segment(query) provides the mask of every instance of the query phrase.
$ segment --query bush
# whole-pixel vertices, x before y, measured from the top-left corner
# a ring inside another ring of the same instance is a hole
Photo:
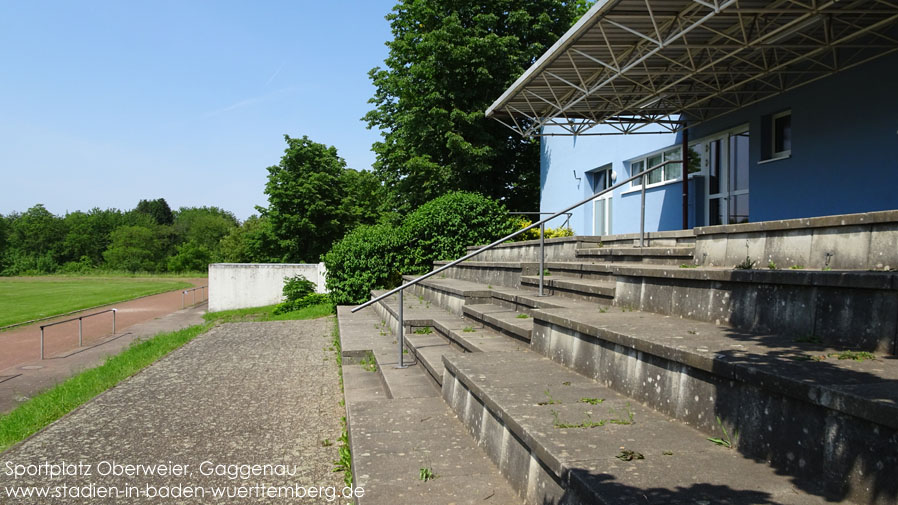
[[[318,294],[314,292],[316,287],[315,283],[310,281],[300,274],[290,277],[285,277],[285,282],[282,292],[286,300],[274,309],[274,314],[281,314],[301,309],[309,306],[328,303],[332,304],[331,297],[326,294]]]
[[[560,227],[556,228],[545,228],[545,238],[569,237],[574,235],[573,230],[569,227]],[[535,227],[519,235],[511,240],[515,242],[529,240],[539,240],[539,227]],[[525,218],[515,219],[516,229],[520,230],[532,224],[530,220]]]
[[[510,233],[516,229],[504,206],[481,195],[463,192],[453,192],[424,204],[406,217],[398,228],[386,223],[370,226],[360,226],[348,234],[323,257],[328,272],[327,286],[336,304],[359,304],[369,299],[371,290],[396,287],[401,281],[401,273],[418,274],[431,270],[434,261],[458,258],[466,254],[466,246],[487,243]]]
[[[372,289],[395,287],[401,280],[399,265],[397,234],[395,228],[388,224],[361,225],[339,240],[323,258],[327,271],[326,285],[335,304],[354,304],[361,303],[368,299]]]
[[[515,220],[511,219],[506,208],[498,202],[478,194],[458,191],[450,193],[426,203],[407,216],[403,222],[400,231],[401,242],[403,246],[402,272],[406,274],[421,274],[431,270],[434,261],[457,259],[465,254],[469,245],[486,244],[513,232],[517,229]]]
[[[273,312],[275,314],[282,314],[302,309],[310,306],[324,304],[329,304],[333,305],[330,295],[326,294],[311,293],[299,299],[291,301],[286,301],[277,305]]]

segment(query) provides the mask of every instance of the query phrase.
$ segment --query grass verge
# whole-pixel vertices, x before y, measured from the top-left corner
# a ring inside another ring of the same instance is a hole
[[[249,322],[290,320],[313,319],[334,314],[334,306],[330,304],[318,304],[282,314],[273,314],[277,305],[264,306],[207,313],[203,316],[206,321],[212,323]]]
[[[143,277],[92,277],[43,276],[39,277],[18,277],[0,278],[0,327],[12,324],[66,313],[77,310],[129,300],[139,297],[192,287],[190,283],[177,279],[170,279]]]
[[[121,353],[110,357],[101,365],[78,374],[50,389],[32,398],[4,416],[0,417],[0,453],[14,444],[28,437],[54,421],[141,370],[172,351],[182,346],[210,328],[209,324],[191,326],[177,331],[161,333],[148,340],[137,342]]]

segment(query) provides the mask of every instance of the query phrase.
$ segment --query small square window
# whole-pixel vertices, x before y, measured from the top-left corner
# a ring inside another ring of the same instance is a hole
[[[786,111],[772,116],[772,123],[771,128],[772,134],[771,153],[773,158],[789,156],[791,153],[791,111]]]

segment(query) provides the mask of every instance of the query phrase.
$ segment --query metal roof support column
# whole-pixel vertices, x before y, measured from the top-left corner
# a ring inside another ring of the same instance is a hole
[[[689,158],[688,131],[684,121],[682,132],[682,157],[681,155],[682,165],[681,171],[682,175],[682,223],[683,230],[689,229],[688,210],[689,203],[688,168]]]

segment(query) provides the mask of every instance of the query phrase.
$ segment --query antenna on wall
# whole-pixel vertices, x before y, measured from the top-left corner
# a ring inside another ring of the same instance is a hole
[[[582,178],[578,177],[577,176],[576,171],[574,168],[573,173],[574,178],[577,180],[577,188],[579,191]]]

